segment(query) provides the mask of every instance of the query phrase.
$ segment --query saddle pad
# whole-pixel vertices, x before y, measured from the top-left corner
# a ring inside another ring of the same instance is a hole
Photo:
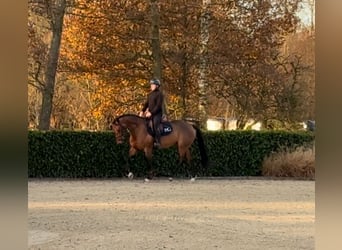
[[[161,132],[161,136],[164,136],[169,134],[173,131],[172,126],[170,122],[162,122],[161,124],[162,128]],[[147,127],[148,133],[153,136],[154,136],[154,132],[152,128],[151,123],[149,123]]]

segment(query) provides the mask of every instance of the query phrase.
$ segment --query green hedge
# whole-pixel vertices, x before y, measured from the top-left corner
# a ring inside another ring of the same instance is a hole
[[[101,178],[122,177],[129,148],[128,144],[117,145],[113,133],[108,131],[102,132],[48,131],[49,132],[29,131],[28,136],[28,177],[33,178],[47,177],[60,178],[85,178],[92,177]],[[261,164],[265,156],[284,147],[293,147],[312,144],[314,140],[314,134],[305,132],[263,131],[222,131],[220,132],[204,132],[203,135],[206,143],[209,159],[209,166],[205,169],[201,168],[197,141],[191,148],[194,164],[200,176],[256,176],[261,175]],[[185,167],[178,164],[178,156],[176,147],[154,151],[153,163],[158,175],[163,176],[186,176]],[[146,171],[146,166],[143,153],[139,152],[132,160],[130,164],[132,170],[136,176],[143,176]]]

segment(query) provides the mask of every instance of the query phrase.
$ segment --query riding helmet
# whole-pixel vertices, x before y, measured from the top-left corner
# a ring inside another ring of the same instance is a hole
[[[151,79],[150,82],[150,84],[154,84],[158,86],[162,85],[161,84],[159,80],[159,79],[154,78],[156,79]]]

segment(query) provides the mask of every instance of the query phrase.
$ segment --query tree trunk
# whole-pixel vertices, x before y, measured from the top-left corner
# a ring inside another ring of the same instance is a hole
[[[186,83],[188,76],[188,68],[187,61],[186,48],[184,48],[184,53],[182,67],[181,85],[181,89],[182,107],[182,119],[186,119],[186,118],[188,114],[188,110],[186,106],[187,89],[187,85]]]
[[[203,129],[205,127],[207,118],[207,102],[208,104],[207,96],[208,78],[207,80],[208,70],[208,53],[209,31],[209,23],[210,19],[209,6],[212,0],[203,0],[202,5],[202,12],[200,22],[200,41],[201,45],[200,50],[200,54],[199,77],[199,85],[198,83],[199,89],[199,115],[200,125]]]
[[[159,31],[160,27],[160,17],[158,7],[158,3],[157,5],[158,0],[151,0],[151,9],[152,31],[152,36],[151,40],[152,48],[152,52],[153,64],[152,69],[153,73],[153,77],[157,78],[161,81],[162,85],[162,88],[164,96],[166,97],[166,90],[165,92],[166,87],[164,82],[162,80],[162,65],[161,54],[160,39],[160,35]],[[163,114],[167,114],[167,105],[166,98],[164,98],[163,113]]]
[[[152,28],[152,37],[151,41],[152,47],[153,69],[152,67],[153,73],[153,77],[155,77],[161,80],[162,72],[161,59],[160,38],[159,30],[160,26],[159,17],[159,12],[157,4],[157,0],[151,0],[151,8]]]
[[[52,111],[54,90],[55,86],[55,81],[58,62],[59,56],[60,48],[64,17],[66,5],[66,0],[61,0],[56,3],[56,10],[50,21],[52,29],[52,37],[50,45],[45,76],[45,85],[42,92],[42,104],[40,113],[38,129],[41,130],[50,130],[50,120]]]

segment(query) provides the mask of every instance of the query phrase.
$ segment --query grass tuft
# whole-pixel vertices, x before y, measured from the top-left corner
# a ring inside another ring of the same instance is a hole
[[[315,145],[311,148],[307,148],[301,147],[294,149],[289,149],[287,148],[280,151],[272,154],[264,159],[262,167],[262,176],[281,177],[293,177],[311,179],[315,179]]]

